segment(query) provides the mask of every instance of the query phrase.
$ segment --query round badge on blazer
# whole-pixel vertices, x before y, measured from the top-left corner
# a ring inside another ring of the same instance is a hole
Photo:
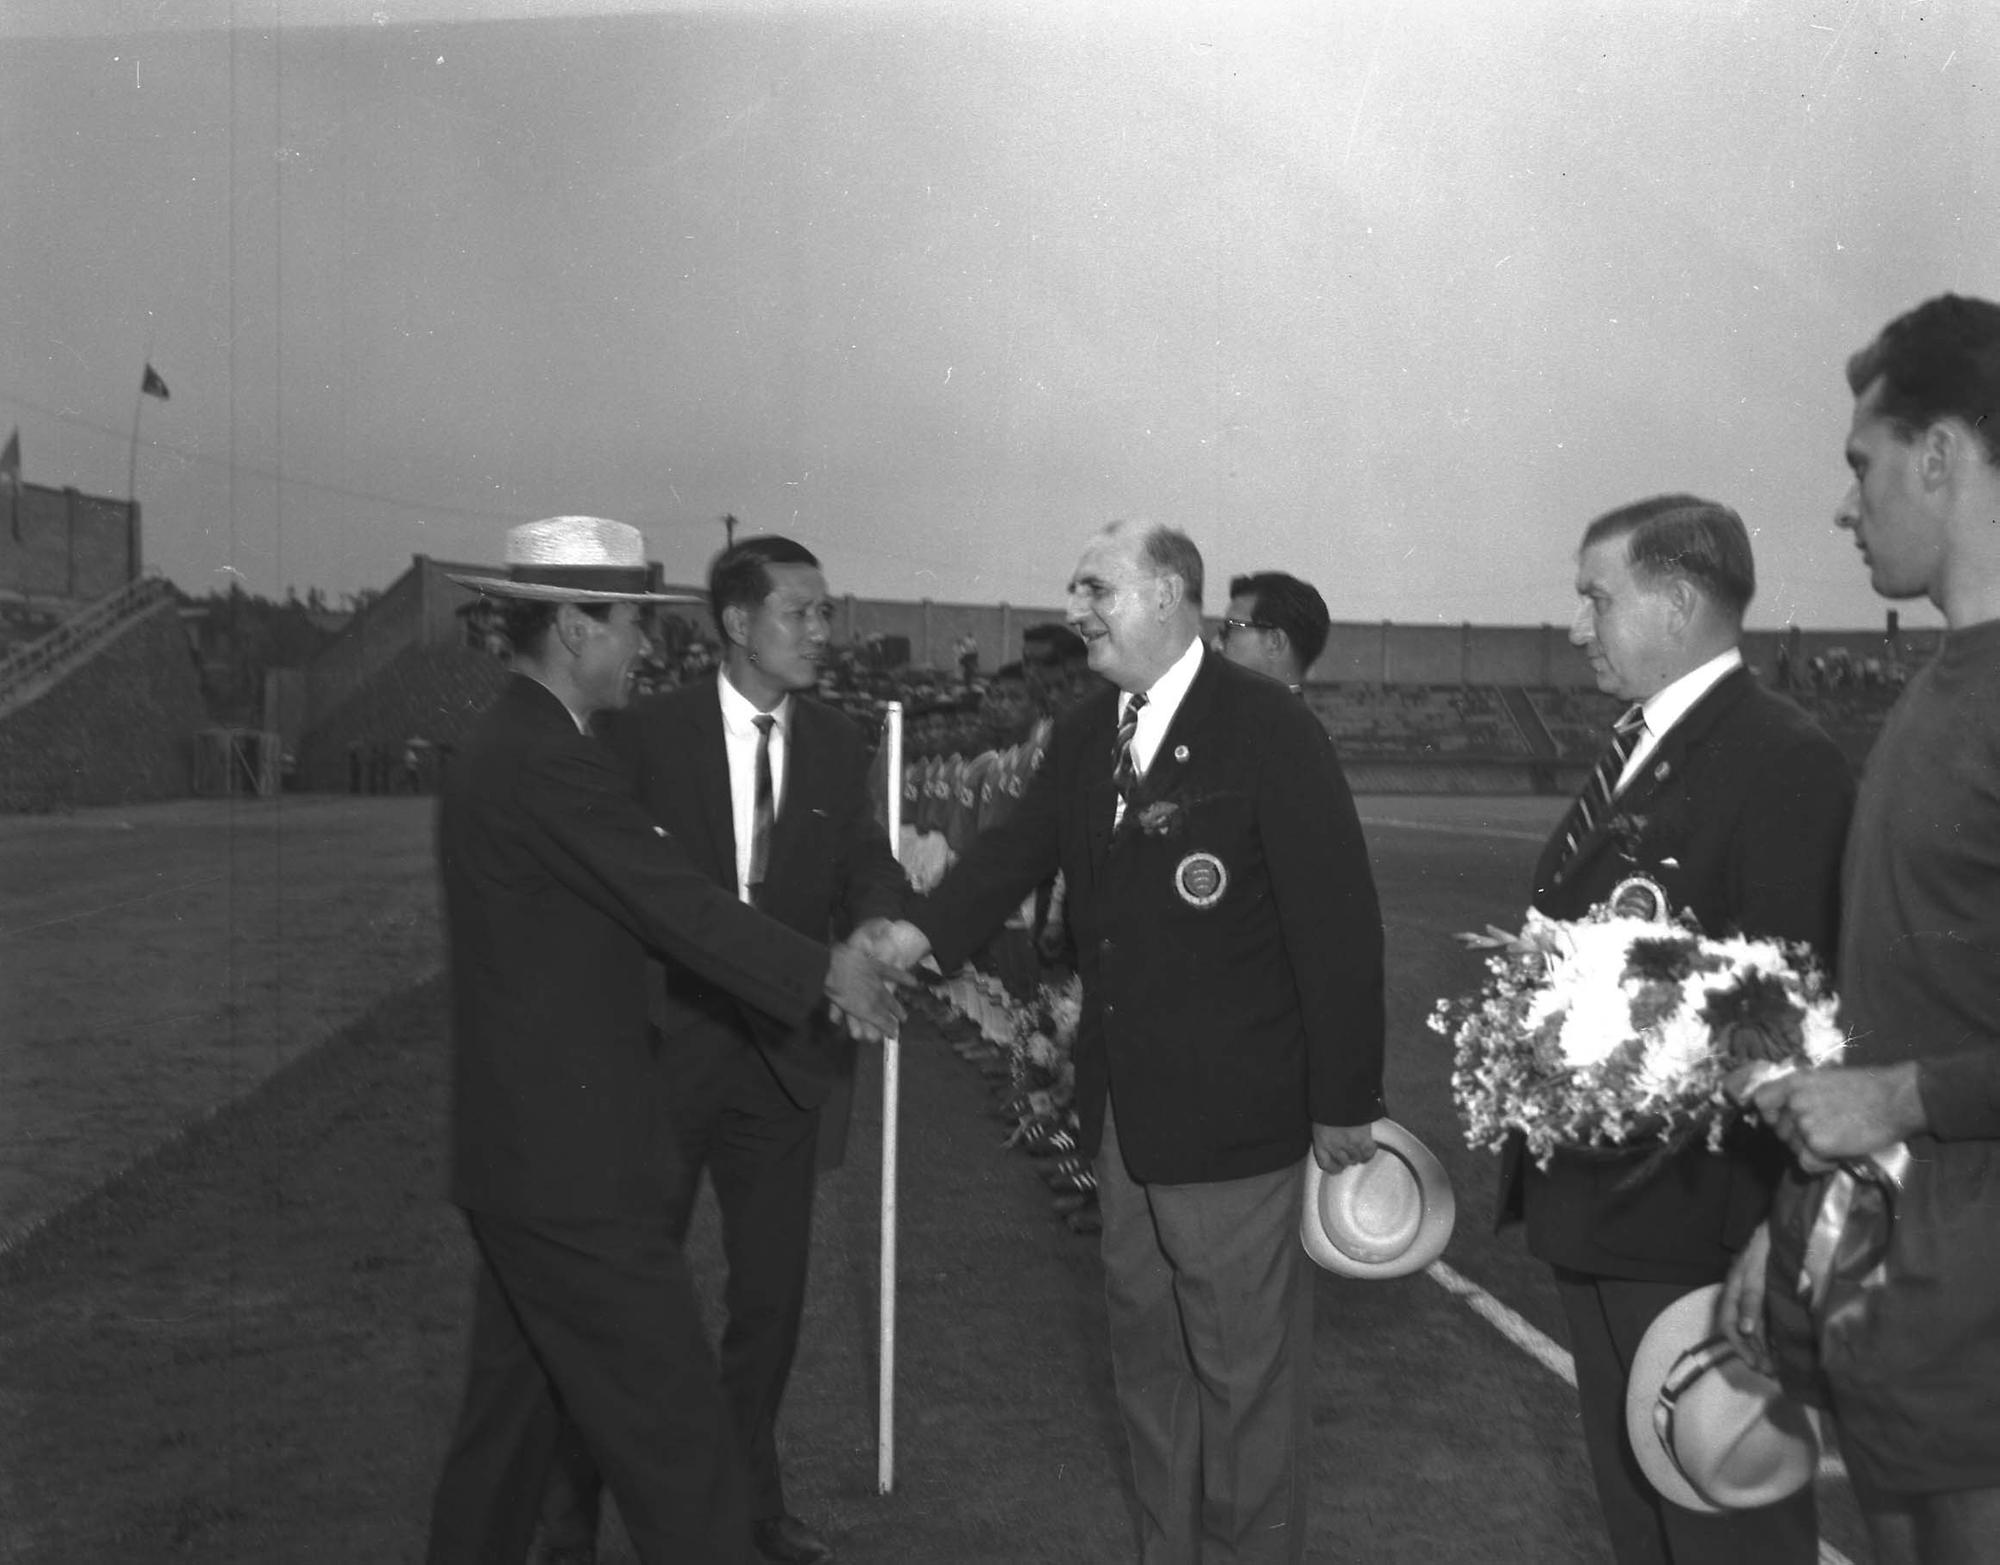
[[[1196,908],[1209,908],[1222,898],[1228,883],[1227,871],[1221,860],[1213,854],[1203,851],[1189,854],[1176,867],[1174,878],[1175,889],[1185,902]]]
[[[1664,887],[1658,882],[1646,876],[1631,876],[1619,882],[1612,890],[1607,900],[1614,914],[1646,921],[1665,922],[1670,914],[1670,903]]]

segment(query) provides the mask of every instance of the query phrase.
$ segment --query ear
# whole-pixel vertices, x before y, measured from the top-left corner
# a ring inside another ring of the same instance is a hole
[[[740,646],[747,646],[749,617],[749,610],[741,604],[733,604],[724,608],[722,616],[723,628],[729,643]]]
[[[1685,630],[1699,616],[1703,601],[1700,591],[1687,577],[1675,576],[1670,578],[1661,590],[1670,608],[1673,627],[1677,630]]]
[[[1915,470],[1925,491],[1935,493],[1957,480],[1965,463],[1987,466],[1985,445],[1976,431],[1957,418],[1947,418],[1932,424],[1918,437],[1915,450]]]
[[[556,638],[572,657],[579,652],[588,634],[589,618],[573,602],[564,602],[558,606],[555,623]]]
[[[1158,591],[1157,604],[1163,615],[1170,614],[1179,607],[1185,596],[1185,583],[1178,574],[1168,573],[1156,578]]]

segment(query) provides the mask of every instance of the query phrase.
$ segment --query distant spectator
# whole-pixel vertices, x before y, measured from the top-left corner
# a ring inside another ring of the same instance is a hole
[[[977,677],[980,653],[977,639],[969,631],[958,640],[955,650],[963,684],[969,688]]]

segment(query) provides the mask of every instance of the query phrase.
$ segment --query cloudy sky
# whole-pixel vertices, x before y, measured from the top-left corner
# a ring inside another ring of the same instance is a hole
[[[1756,533],[1762,588],[1752,623],[1864,626],[1882,619],[1851,547],[1830,527],[1849,403],[1840,362],[1892,314],[1944,288],[2000,296],[2000,9],[1986,0],[1492,0],[1185,0],[881,0],[877,3],[588,4],[533,0],[0,0],[0,432],[18,425],[30,481],[124,494],[141,366],[150,357],[172,395],[140,406],[138,473],[148,560],[188,588],[383,587],[417,554],[491,562],[510,521],[579,510],[637,522],[674,578],[697,579],[729,513],[815,546],[837,590],[898,597],[1053,604],[1087,532],[1114,516],[1167,520],[1193,533],[1215,575],[1274,565],[1316,580],[1339,619],[1566,621],[1574,539],[1592,514],[1662,489],[1692,489],[1737,504]]]

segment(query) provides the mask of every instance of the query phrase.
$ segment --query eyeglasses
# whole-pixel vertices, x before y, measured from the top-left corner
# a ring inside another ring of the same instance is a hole
[[[1226,644],[1236,630],[1253,630],[1268,631],[1278,628],[1266,622],[1236,618],[1225,618],[1222,622],[1217,638],[1220,643]]]

